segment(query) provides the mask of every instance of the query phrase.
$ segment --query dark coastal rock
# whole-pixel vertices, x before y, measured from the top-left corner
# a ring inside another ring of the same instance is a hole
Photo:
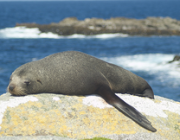
[[[132,19],[119,17],[115,18],[107,19],[108,20],[103,19],[91,18],[87,18],[83,20],[79,20],[75,17],[70,17],[72,18],[66,18],[58,23],[53,23],[46,25],[42,25],[34,23],[26,23],[16,24],[16,26],[25,26],[28,28],[37,28],[42,32],[50,32],[55,33],[59,35],[67,35],[78,34],[91,35],[107,33],[122,33],[130,35],[150,36],[153,35],[180,35],[180,21],[168,17],[164,18],[154,17],[149,17],[145,19],[137,20],[139,19]]]
[[[172,61],[167,62],[169,63],[173,63],[171,62],[179,61],[180,63],[180,56],[179,55],[175,55]]]

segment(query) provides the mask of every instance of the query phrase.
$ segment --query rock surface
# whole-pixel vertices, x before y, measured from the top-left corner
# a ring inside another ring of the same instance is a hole
[[[180,21],[168,17],[164,18],[154,17],[149,17],[145,19],[137,20],[139,19],[132,19],[119,17],[115,18],[107,19],[108,20],[103,19],[91,18],[87,18],[81,21],[74,17],[69,17],[71,18],[66,18],[60,22],[58,23],[53,23],[46,25],[42,25],[34,23],[17,23],[16,26],[25,26],[28,28],[38,28],[42,32],[51,32],[60,35],[69,35],[76,34],[93,35],[107,33],[121,33],[131,35],[149,36],[152,35],[180,35]]]
[[[79,139],[97,137],[104,137],[116,140],[120,139],[125,140],[142,140],[146,139],[161,140],[159,139],[168,140],[180,140],[180,103],[157,96],[155,96],[155,100],[130,95],[126,95],[118,94],[122,99],[133,106],[148,118],[151,122],[153,126],[157,129],[157,133],[153,133],[141,127],[130,119],[111,106],[106,103],[103,99],[97,96],[69,96],[57,94],[41,94],[18,97],[12,96],[8,93],[7,93],[0,96],[0,138],[4,138],[8,140],[13,136],[13,138],[21,138],[21,136],[26,136],[27,139],[32,138],[34,135],[37,138],[43,139],[43,136],[52,137],[62,137],[74,139]]]

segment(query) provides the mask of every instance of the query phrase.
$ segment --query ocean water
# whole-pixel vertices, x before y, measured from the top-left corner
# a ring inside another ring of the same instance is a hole
[[[15,27],[16,23],[30,23],[35,22],[41,24],[48,24],[52,22],[58,22],[67,17],[76,17],[80,20],[93,17],[107,19],[114,17],[123,17],[141,19],[151,16],[156,17],[169,17],[180,20],[180,1],[102,1],[91,1],[87,2],[79,1],[75,2],[69,1],[67,2],[0,2],[0,80],[0,94],[5,93],[11,73],[18,67],[27,62],[38,60],[48,55],[58,52],[73,50],[80,51],[94,56],[106,61],[113,63],[131,71],[147,80],[154,90],[155,95],[157,95],[175,100],[180,102],[180,67],[176,62],[169,64],[168,61],[171,61],[176,54],[180,54],[180,36],[153,36],[149,37],[137,36],[130,36],[123,34],[103,34],[91,36],[87,36],[75,34],[70,36],[61,36],[51,33],[41,33],[37,28],[31,29],[23,27]]]

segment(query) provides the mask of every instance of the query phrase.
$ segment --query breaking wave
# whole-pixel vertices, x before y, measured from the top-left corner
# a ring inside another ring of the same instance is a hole
[[[88,38],[96,38],[103,39],[119,37],[126,37],[129,35],[117,33],[118,34],[104,34],[94,35],[90,35],[86,36],[88,35],[75,34],[67,36],[60,36],[56,34],[50,32],[46,33],[44,33],[40,32],[38,28],[34,28],[18,27],[10,27],[12,28],[8,28],[0,29],[0,38],[8,39],[13,38],[18,38],[16,39],[20,38],[23,39],[21,38],[28,39],[45,38],[60,39],[64,39],[68,38],[66,39],[81,38],[79,39]]]
[[[136,55],[131,55],[116,57],[105,57],[100,59],[102,59],[109,62],[123,67],[124,68],[134,72],[145,72],[151,74],[149,75],[154,75],[155,79],[153,80],[156,80],[151,82],[154,83],[158,81],[162,83],[166,86],[170,85],[173,87],[179,87],[180,85],[179,81],[180,75],[180,70],[178,66],[177,62],[172,63],[168,63],[168,61],[172,60],[174,56],[173,54],[140,54]]]

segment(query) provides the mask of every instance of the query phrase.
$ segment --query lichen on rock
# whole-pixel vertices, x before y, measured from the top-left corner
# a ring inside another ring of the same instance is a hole
[[[180,139],[180,103],[172,100],[166,99],[155,95],[155,100],[129,95],[116,94],[121,98],[129,104],[136,108],[138,110],[150,120],[153,125],[157,130],[157,132],[153,133],[143,128],[127,117],[113,107],[107,104],[103,99],[99,97],[94,95],[90,96],[69,96],[57,94],[41,94],[18,97],[11,96],[9,93],[7,93],[0,96],[0,136],[59,136],[68,138],[79,139],[98,137],[104,137],[112,139],[122,139],[128,138],[135,139],[139,138],[138,140],[145,138],[159,139],[176,140]]]

